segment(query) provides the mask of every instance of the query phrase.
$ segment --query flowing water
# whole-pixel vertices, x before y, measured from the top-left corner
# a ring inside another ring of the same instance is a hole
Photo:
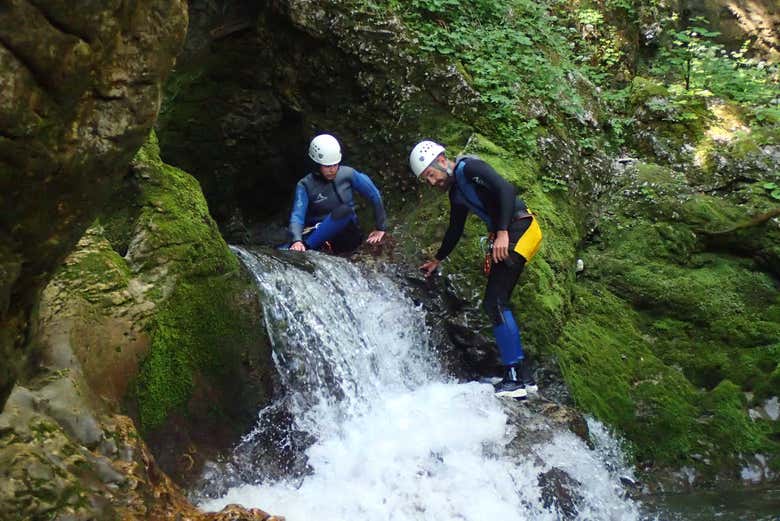
[[[530,446],[522,456],[506,449],[515,433],[501,400],[495,398],[489,385],[477,383],[458,383],[444,374],[428,338],[424,314],[389,277],[364,271],[343,259],[306,253],[304,265],[290,264],[284,254],[270,255],[234,249],[254,274],[264,296],[264,310],[284,397],[261,413],[256,429],[247,435],[236,453],[253,454],[252,458],[237,457],[230,465],[232,471],[214,467],[206,480],[216,484],[199,504],[204,510],[217,510],[232,502],[283,515],[290,521],[489,520],[558,520],[562,515],[546,499],[538,475],[554,468],[562,470],[577,483],[577,520],[646,520],[622,488],[620,476],[630,475],[615,442],[597,422],[589,422],[596,450],[568,431],[555,432],[544,442]],[[305,469],[280,473],[278,468],[263,468],[272,453],[292,453],[296,444],[305,449]],[[281,417],[289,418],[289,429],[282,437],[272,431]]]

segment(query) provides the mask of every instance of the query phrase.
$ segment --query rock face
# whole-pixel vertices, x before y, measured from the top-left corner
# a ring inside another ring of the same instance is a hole
[[[78,372],[100,409],[114,411],[127,410],[134,416],[162,467],[181,482],[198,472],[203,459],[218,449],[229,446],[246,431],[271,392],[270,349],[265,336],[257,291],[218,233],[196,181],[186,173],[161,163],[154,135],[136,156],[119,192],[110,202],[111,213],[102,215],[86,234],[44,291],[35,322],[33,342],[46,369]]]
[[[417,45],[397,18],[365,10],[362,2],[294,1],[264,3],[263,7],[245,0],[225,0],[221,2],[190,2],[190,26],[185,50],[167,86],[168,95],[158,125],[163,160],[188,171],[200,181],[213,215],[222,229],[237,215],[249,222],[265,221],[289,208],[295,183],[307,172],[306,152],[309,140],[322,130],[334,133],[342,143],[345,163],[371,175],[389,199],[394,197],[394,187],[412,184],[400,159],[418,137],[418,127],[447,116],[451,106],[460,110],[478,98],[456,69],[430,60],[421,60]],[[431,90],[421,90],[419,84],[429,82]],[[463,117],[471,117],[474,112],[463,110]]]
[[[156,0],[145,2],[105,2],[99,6],[92,2],[11,0],[0,7],[0,153],[0,283],[0,357],[8,361],[0,369],[0,405],[6,401],[22,363],[29,330],[28,314],[41,288],[90,223],[121,178],[130,159],[146,137],[155,120],[161,102],[161,85],[182,43],[188,18],[183,0]]]
[[[709,20],[711,27],[721,33],[720,39],[733,48],[738,48],[744,40],[750,38],[756,41],[756,45],[772,59],[777,60],[780,56],[780,10],[774,0],[685,0],[681,2],[682,15],[687,18],[702,16]]]
[[[75,521],[122,519],[128,521],[171,520],[208,521],[228,520],[239,521],[282,521],[258,509],[247,510],[232,505],[219,513],[203,514],[186,500],[183,492],[159,468],[128,417],[120,415],[96,415],[82,396],[89,393],[88,388],[75,389],[73,376],[68,370],[56,374],[52,373],[30,382],[30,388],[19,386],[15,388],[0,418],[0,514],[5,521],[25,521],[33,519],[67,519]]]
[[[199,473],[203,460],[232,445],[248,429],[271,392],[270,351],[263,329],[258,293],[216,230],[195,179],[161,162],[153,133],[133,162],[109,208],[84,235],[44,290],[32,319],[31,343],[36,352],[34,374],[15,387],[0,423],[0,518],[9,520],[54,517],[72,519],[220,519],[257,520],[274,519],[265,512],[231,508],[211,516],[196,511],[169,476],[181,484]]]

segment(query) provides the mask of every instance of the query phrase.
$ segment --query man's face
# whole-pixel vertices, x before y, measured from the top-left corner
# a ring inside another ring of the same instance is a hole
[[[321,174],[326,180],[330,181],[334,180],[338,172],[339,164],[333,165],[320,165],[319,170]]]
[[[431,186],[435,187],[441,190],[446,190],[449,186],[451,180],[447,173],[437,169],[433,165],[428,167],[421,173],[420,178],[422,181],[427,183]]]

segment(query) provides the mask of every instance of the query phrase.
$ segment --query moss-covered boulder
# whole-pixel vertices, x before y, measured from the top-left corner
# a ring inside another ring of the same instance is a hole
[[[99,407],[110,411],[126,411],[139,421],[139,426],[163,468],[182,480],[195,473],[205,457],[233,443],[253,422],[257,411],[270,397],[272,365],[256,288],[217,231],[196,180],[182,171],[161,163],[154,133],[133,161],[123,185],[45,290],[40,307],[36,340],[44,366],[55,369],[64,368],[77,370],[98,400]]]
[[[737,466],[747,464],[752,454],[768,454],[776,466],[780,448],[773,439],[771,422],[749,416],[749,409],[778,393],[771,389],[772,375],[780,362],[779,325],[780,293],[757,244],[774,239],[774,225],[763,223],[753,227],[754,241],[745,240],[740,247],[724,248],[707,230],[728,230],[749,219],[745,210],[762,206],[761,196],[739,204],[738,195],[714,196],[703,194],[687,183],[686,177],[668,168],[640,163],[627,169],[616,181],[594,240],[583,254],[586,269],[578,286],[573,317],[557,347],[567,380],[577,401],[609,423],[620,427],[635,444],[638,460],[659,465],[693,464],[707,481],[717,474],[735,478]]]
[[[4,402],[16,379],[17,369],[24,359],[29,325],[28,316],[39,292],[82,234],[120,180],[128,163],[153,126],[161,100],[161,83],[171,67],[182,42],[186,26],[185,2],[178,0],[158,0],[125,4],[59,0],[44,3],[19,0],[3,3],[0,13],[0,138],[0,274],[0,356],[6,361],[0,369],[0,406]]]
[[[696,143],[704,136],[704,130],[710,114],[703,99],[693,95],[673,96],[669,90],[656,80],[637,76],[631,81],[629,102],[632,108],[634,121],[628,139],[632,147],[647,157],[655,158],[655,161],[673,165],[693,164]]]

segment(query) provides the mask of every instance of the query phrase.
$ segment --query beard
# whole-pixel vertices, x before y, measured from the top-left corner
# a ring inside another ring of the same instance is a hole
[[[445,192],[448,190],[452,183],[453,179],[451,176],[448,176],[436,182],[434,185],[435,188],[440,191]]]

